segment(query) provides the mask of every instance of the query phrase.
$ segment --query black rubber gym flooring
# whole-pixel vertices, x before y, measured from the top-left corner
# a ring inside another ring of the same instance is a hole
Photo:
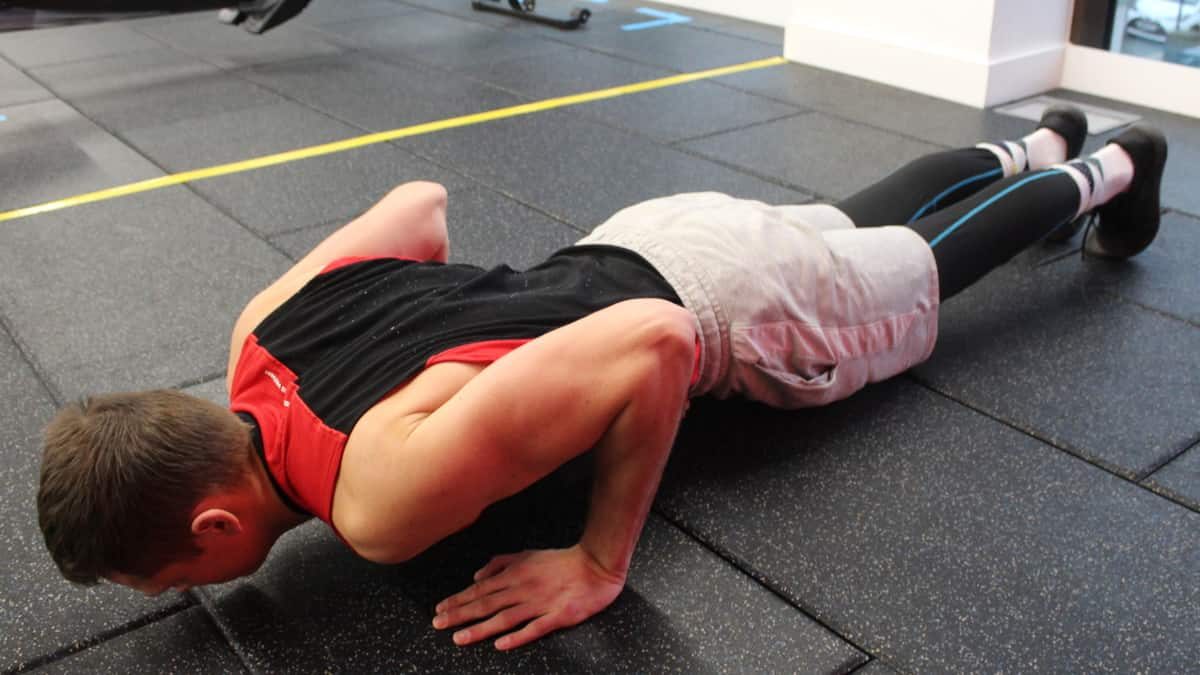
[[[410,564],[388,568],[358,560],[317,522],[287,535],[257,575],[228,585],[146,599],[120,588],[76,589],[59,578],[41,543],[34,508],[40,429],[58,405],[85,392],[167,386],[220,400],[228,331],[242,304],[311,246],[402,181],[431,178],[449,187],[453,260],[529,265],[633,201],[680,191],[716,190],[782,203],[843,196],[923,152],[1026,133],[1030,123],[790,63],[458,128],[0,221],[0,515],[6,532],[0,581],[0,669],[82,672],[803,672],[1186,672],[1200,663],[1200,342],[1200,121],[1064,92],[1053,94],[1134,112],[1164,127],[1171,143],[1162,234],[1146,253],[1122,265],[1079,259],[1077,242],[1033,249],[943,308],[939,346],[927,365],[826,409],[784,413],[744,402],[696,401],[685,423],[625,592],[610,609],[583,625],[506,655],[486,645],[461,649],[430,627],[433,605],[494,553],[569,541],[580,527],[587,466],[570,467]],[[162,176],[473,113],[777,56],[783,31],[664,6],[693,21],[633,32],[621,27],[648,20],[631,2],[592,3],[593,21],[573,34],[470,11],[468,0],[316,0],[300,18],[260,38],[218,23],[210,12],[0,34],[0,213]]]

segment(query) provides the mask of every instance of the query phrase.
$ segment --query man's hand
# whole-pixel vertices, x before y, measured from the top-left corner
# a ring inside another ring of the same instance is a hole
[[[606,569],[580,545],[565,549],[528,551],[496,557],[474,575],[475,585],[438,603],[433,624],[436,629],[445,629],[483,619],[487,619],[456,632],[453,638],[457,645],[467,645],[511,630],[528,621],[526,626],[500,637],[494,644],[497,649],[506,650],[522,646],[558,629],[575,625],[598,613],[613,602],[624,586],[625,576]]]

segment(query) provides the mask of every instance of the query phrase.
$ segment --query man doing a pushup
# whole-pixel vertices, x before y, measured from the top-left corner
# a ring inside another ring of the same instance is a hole
[[[435,183],[407,183],[327,239],[248,303],[233,328],[228,369],[229,410],[173,390],[97,395],[63,408],[47,429],[37,508],[46,544],[65,577],[81,584],[107,580],[151,593],[225,581],[255,572],[280,534],[312,517],[324,520],[356,554],[377,562],[403,562],[474,521],[487,506],[516,493],[580,454],[593,449],[596,471],[584,533],[573,547],[498,556],[476,573],[471,586],[437,605],[433,623],[461,645],[496,637],[496,648],[511,649],[599,613],[618,596],[689,397],[742,395],[783,409],[827,404],[926,360],[934,348],[939,304],[1031,244],[1090,213],[1098,215],[1083,244],[1088,255],[1126,259],[1150,245],[1159,227],[1159,189],[1168,147],[1159,132],[1131,127],[1090,157],[1074,161],[1086,134],[1086,119],[1077,109],[1056,108],[1029,137],[927,155],[836,205],[771,206],[714,193],[681,194],[624,208],[579,242],[526,271],[447,263],[446,192]]]

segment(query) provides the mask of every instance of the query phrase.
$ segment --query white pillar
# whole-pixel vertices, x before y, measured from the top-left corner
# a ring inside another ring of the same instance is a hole
[[[1060,82],[1073,12],[1073,0],[792,0],[790,18],[786,27],[784,54],[789,60],[860,77],[977,107],[986,107],[1052,89]]]

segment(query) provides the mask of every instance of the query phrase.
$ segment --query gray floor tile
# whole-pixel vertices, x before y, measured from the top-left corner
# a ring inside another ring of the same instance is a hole
[[[389,0],[360,0],[356,2],[312,2],[295,20],[298,24],[317,26],[328,24],[369,19],[381,19],[414,12],[414,8]]]
[[[0,210],[20,208],[162,175],[161,170],[61,101],[50,100],[29,104],[0,108],[0,113],[8,118],[0,124]]]
[[[139,32],[180,51],[202,59],[223,68],[235,68],[337,53],[342,49],[324,39],[320,31],[292,22],[260,35],[251,34],[236,27],[223,25],[215,21],[210,13],[200,13],[194,16],[174,21],[147,24],[136,26]]]
[[[1108,291],[1145,306],[1200,325],[1200,277],[1194,273],[1196,260],[1200,259],[1200,220],[1177,212],[1169,212],[1163,216],[1159,233],[1152,245],[1132,260],[1118,262],[1090,261],[1083,265],[1072,265],[1068,270],[1074,272],[1071,282],[1087,293]],[[1074,242],[1076,248],[1083,239],[1080,235]]]
[[[710,31],[684,24],[676,24],[653,29],[630,31],[622,30],[622,24],[650,21],[653,17],[632,13],[627,21],[606,23],[590,22],[587,29],[559,38],[570,44],[583,46],[631,60],[664,67],[681,72],[688,72],[733,65],[749,61],[782,55],[782,44],[774,45]]]
[[[115,22],[13,32],[0,34],[0,53],[16,64],[26,68],[73,61],[79,61],[160,47],[161,43],[137,32],[122,23]]]
[[[538,56],[549,58],[566,48],[561,44],[527,33],[499,29],[468,20],[433,12],[414,10],[414,14],[327,25],[321,28],[329,39],[348,48],[363,49],[385,57],[411,59],[443,69],[462,70],[521,57]]]
[[[188,387],[183,389],[184,393],[202,398],[222,406],[228,406],[228,396],[226,388],[226,383],[223,372],[220,377],[201,384]]]
[[[288,260],[181,186],[38,216],[0,228],[0,266],[7,271],[0,279],[0,310],[65,400],[87,392],[133,389],[170,385],[224,370],[227,359],[228,332],[239,310],[252,296],[286,268]]]
[[[635,559],[627,589],[610,608],[584,624],[509,653],[498,652],[487,643],[467,648],[455,648],[448,634],[431,628],[432,607],[443,597],[457,591],[491,555],[505,551],[567,544],[576,534],[582,516],[580,504],[526,495],[489,510],[476,525],[401,567],[376,566],[358,559],[316,522],[288,535],[256,576],[207,590],[208,603],[256,667],[354,672],[691,672],[845,672],[865,657],[657,517],[650,517]],[[294,635],[320,629],[323,641],[297,641]]]
[[[1086,289],[1077,259],[1069,259],[1037,270],[1011,265],[1002,268],[942,306],[938,342],[932,359],[916,369],[918,376],[943,392],[1131,476],[1138,476],[1182,450],[1200,431],[1194,412],[1200,404],[1200,363],[1193,357],[1200,352],[1200,331],[1187,324]]]
[[[580,232],[494,191],[479,187],[458,190],[449,196],[447,219],[451,244],[450,262],[467,263],[487,267],[503,263],[518,269],[527,268],[540,262],[556,250],[571,245],[582,236]],[[275,237],[272,241],[295,259],[299,259],[344,223],[339,221]]]
[[[686,148],[721,161],[737,165],[759,175],[768,176],[831,198],[844,198],[887,175],[908,161],[941,148],[818,113],[809,113],[682,144]]]
[[[868,663],[864,666],[854,671],[852,675],[892,675],[898,672],[877,659]]]
[[[701,81],[589,103],[571,110],[601,119],[612,125],[638,131],[660,141],[669,142],[710,134],[796,113],[798,108],[734,91],[710,82]],[[626,85],[669,76],[672,72],[581,50],[571,50],[549,59],[538,56],[485,66],[472,71],[473,76],[537,99],[550,98]]]
[[[112,639],[39,669],[38,672],[55,673],[106,673],[119,674],[150,671],[165,673],[241,673],[246,672],[237,657],[224,640],[202,608],[193,608]]]
[[[623,207],[643,200],[679,192],[713,190],[774,203],[803,203],[808,196],[661,146],[656,146],[629,134],[555,112],[517,119],[505,120],[414,139],[404,145],[421,154],[465,173],[478,181],[528,203],[537,204],[556,217],[588,231]]]
[[[214,204],[232,215],[240,222],[265,235],[294,230],[317,224],[349,221],[375,203],[396,185],[413,180],[429,180],[441,183],[453,191],[466,182],[461,176],[387,144],[382,144],[233,175],[196,182],[193,188]]]
[[[1018,138],[1030,132],[1034,126],[1028,121],[966,106],[873,82],[799,64],[785,65],[736,74],[720,79],[723,84],[824,112],[833,116],[949,147],[971,146],[983,140]]]
[[[176,122],[130,130],[124,134],[128,142],[159,164],[171,171],[178,171],[203,168],[355,137],[363,134],[363,130],[337,121],[297,103],[287,101],[278,103],[239,109]]]
[[[0,58],[0,106],[8,106],[53,98],[52,94],[38,83],[4,60]]]
[[[291,98],[363,129],[383,131],[516,105],[525,101],[509,93],[471,79],[413,63],[388,63],[360,53],[264,67],[246,72],[247,77]]]
[[[1186,670],[1200,658],[1200,612],[1194,575],[1200,567],[1200,516],[902,379],[869,389],[838,405],[810,411],[774,411],[750,403],[695,401],[681,432],[656,507],[747,565],[823,623],[903,672],[1064,672]]]
[[[739,20],[726,20],[718,21],[711,25],[704,25],[699,27],[715,32],[723,33],[776,46],[781,50],[784,43],[784,27]]]
[[[0,521],[6,533],[0,552],[5,564],[0,569],[0,668],[8,672],[107,629],[115,628],[148,613],[181,602],[177,593],[151,600],[123,589],[100,587],[85,590],[71,585],[61,577],[44,545],[38,525],[35,503],[40,462],[42,428],[54,414],[54,404],[5,332],[0,330],[0,415]]]
[[[1163,489],[1200,511],[1200,445],[1192,447],[1183,454],[1150,476],[1147,481],[1151,486],[1157,489]]]
[[[280,97],[200,60],[164,47],[108,57],[39,68],[31,72],[87,116],[109,130],[121,131],[182,122],[211,115],[282,102]]]

